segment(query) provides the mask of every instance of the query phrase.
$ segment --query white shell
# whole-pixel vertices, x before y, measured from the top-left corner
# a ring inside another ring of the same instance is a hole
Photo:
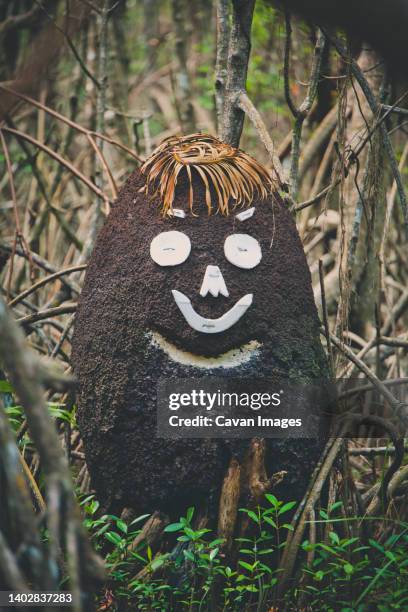
[[[216,297],[220,294],[226,297],[230,296],[220,269],[218,266],[208,265],[203,280],[200,291],[200,296],[205,297],[209,292],[212,296]]]
[[[173,297],[177,305],[190,327],[197,331],[204,333],[220,333],[232,327],[244,314],[251,305],[253,300],[253,294],[244,295],[240,300],[236,302],[234,306],[219,318],[213,319],[203,317],[196,312],[193,307],[189,298],[181,292],[177,290],[172,290]]]
[[[153,239],[150,245],[150,255],[154,262],[161,266],[174,266],[183,263],[188,257],[191,251],[191,243],[189,237],[185,234],[179,231],[167,231],[159,234]]]
[[[236,219],[237,219],[242,222],[243,221],[247,220],[247,219],[252,217],[255,211],[255,207],[251,207],[251,208],[245,210],[236,215]]]
[[[172,216],[180,218],[184,218],[186,217],[186,213],[182,209],[174,208],[172,211]]]
[[[224,245],[224,253],[226,258],[231,264],[244,269],[249,269],[253,268],[259,264],[262,258],[262,252],[259,242],[251,236],[247,234],[232,234],[226,238]]]

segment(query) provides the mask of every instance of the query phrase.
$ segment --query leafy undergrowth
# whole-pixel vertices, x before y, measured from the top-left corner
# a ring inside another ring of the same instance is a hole
[[[98,600],[99,611],[114,612],[143,610],[176,611],[270,611],[311,610],[341,612],[408,610],[408,523],[388,517],[367,517],[349,516],[351,511],[338,500],[327,509],[321,509],[313,522],[314,542],[302,541],[300,559],[295,576],[282,598],[277,599],[278,568],[288,534],[293,528],[290,521],[297,503],[280,501],[274,495],[266,494],[264,506],[253,509],[240,509],[241,517],[248,522],[247,537],[233,541],[233,554],[226,557],[225,542],[205,527],[197,527],[200,523],[193,507],[178,522],[167,525],[160,549],[153,549],[143,539],[135,548],[134,543],[150,515],[143,515],[127,522],[114,515],[103,514],[94,495],[82,495],[78,493],[85,524],[95,549],[104,557],[109,573],[109,580]],[[0,390],[4,395],[10,424],[19,435],[19,447],[23,454],[32,452],[32,443],[28,432],[25,428],[22,408],[13,402],[12,387],[5,381],[0,381]],[[59,425],[76,429],[75,406],[67,411],[63,403],[48,402],[49,410]]]
[[[391,521],[392,534],[382,543],[369,536],[363,543],[360,538],[344,536],[352,522],[358,523],[360,534],[363,522],[374,524],[362,517],[344,518],[341,502],[337,502],[327,511],[321,509],[319,521],[327,537],[312,544],[306,540],[302,543],[303,561],[297,572],[296,579],[280,601],[276,597],[279,558],[282,554],[287,533],[293,527],[285,520],[294,508],[295,502],[282,503],[272,495],[265,495],[265,506],[255,510],[240,509],[249,519],[253,534],[246,538],[239,538],[234,542],[237,548],[236,563],[227,565],[223,551],[223,541],[206,528],[194,528],[194,508],[189,508],[185,516],[164,528],[169,541],[174,543],[169,552],[155,552],[144,541],[134,550],[131,546],[148,516],[141,516],[128,523],[113,515],[98,516],[99,503],[90,495],[82,501],[86,525],[97,549],[104,554],[110,572],[111,582],[100,603],[99,610],[192,610],[196,611],[219,610],[237,611],[246,610],[321,610],[347,612],[401,610],[408,610],[408,524]]]

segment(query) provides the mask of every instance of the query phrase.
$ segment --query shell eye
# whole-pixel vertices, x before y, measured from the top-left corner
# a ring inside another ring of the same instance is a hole
[[[183,263],[189,257],[191,250],[191,243],[189,237],[185,234],[179,231],[169,231],[158,234],[152,241],[150,245],[150,255],[154,262],[161,266],[174,266]]]
[[[232,234],[226,238],[224,245],[224,253],[226,258],[231,264],[244,269],[250,269],[256,267],[260,262],[262,258],[262,252],[259,242],[251,236],[247,234]]]

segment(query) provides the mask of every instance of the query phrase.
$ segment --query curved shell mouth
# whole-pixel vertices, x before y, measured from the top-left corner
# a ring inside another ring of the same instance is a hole
[[[253,294],[247,294],[235,303],[235,305],[220,317],[214,319],[202,317],[194,309],[189,298],[181,292],[177,290],[172,290],[173,297],[177,305],[190,327],[199,332],[204,333],[219,333],[228,329],[237,323],[251,305],[253,300]]]

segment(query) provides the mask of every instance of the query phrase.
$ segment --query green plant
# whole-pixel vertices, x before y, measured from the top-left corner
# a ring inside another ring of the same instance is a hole
[[[286,518],[297,503],[279,501],[274,495],[266,494],[264,505],[251,509],[241,508],[240,512],[247,536],[236,539],[236,564],[227,563],[223,540],[215,537],[195,513],[192,507],[176,522],[167,525],[165,532],[169,552],[154,552],[144,540],[135,548],[133,544],[147,515],[139,516],[128,524],[114,515],[99,515],[99,504],[92,495],[81,501],[85,516],[84,521],[97,549],[104,553],[113,584],[114,598],[119,610],[124,602],[130,610],[192,610],[202,612],[213,609],[214,600],[221,611],[255,610],[261,612],[275,606],[287,610],[296,610],[307,605],[310,609],[347,612],[369,610],[373,603],[379,611],[407,609],[408,603],[408,543],[408,524],[389,521],[389,528],[394,531],[382,545],[373,538],[363,543],[358,536],[348,537],[343,536],[344,527],[365,520],[374,526],[377,519],[337,516],[342,502],[337,502],[328,510],[320,510],[320,518],[315,522],[324,526],[328,541],[323,537],[313,543],[305,539],[302,545],[303,557],[294,586],[285,593],[284,601],[277,602],[274,588],[278,580],[279,559],[285,544],[287,531],[293,528]]]
[[[359,537],[341,537],[335,529],[347,522],[368,520],[362,517],[332,519],[325,511],[321,511],[322,522],[330,525],[329,542],[322,541],[312,544],[308,541],[303,542],[303,550],[314,554],[312,565],[303,567],[302,571],[306,579],[303,594],[309,605],[318,607],[323,610],[335,610],[339,609],[343,612],[354,610],[361,612],[370,604],[375,604],[378,610],[408,609],[408,563],[407,554],[408,548],[407,523],[395,522],[399,528],[398,532],[393,534],[382,544],[370,537],[363,545]]]

